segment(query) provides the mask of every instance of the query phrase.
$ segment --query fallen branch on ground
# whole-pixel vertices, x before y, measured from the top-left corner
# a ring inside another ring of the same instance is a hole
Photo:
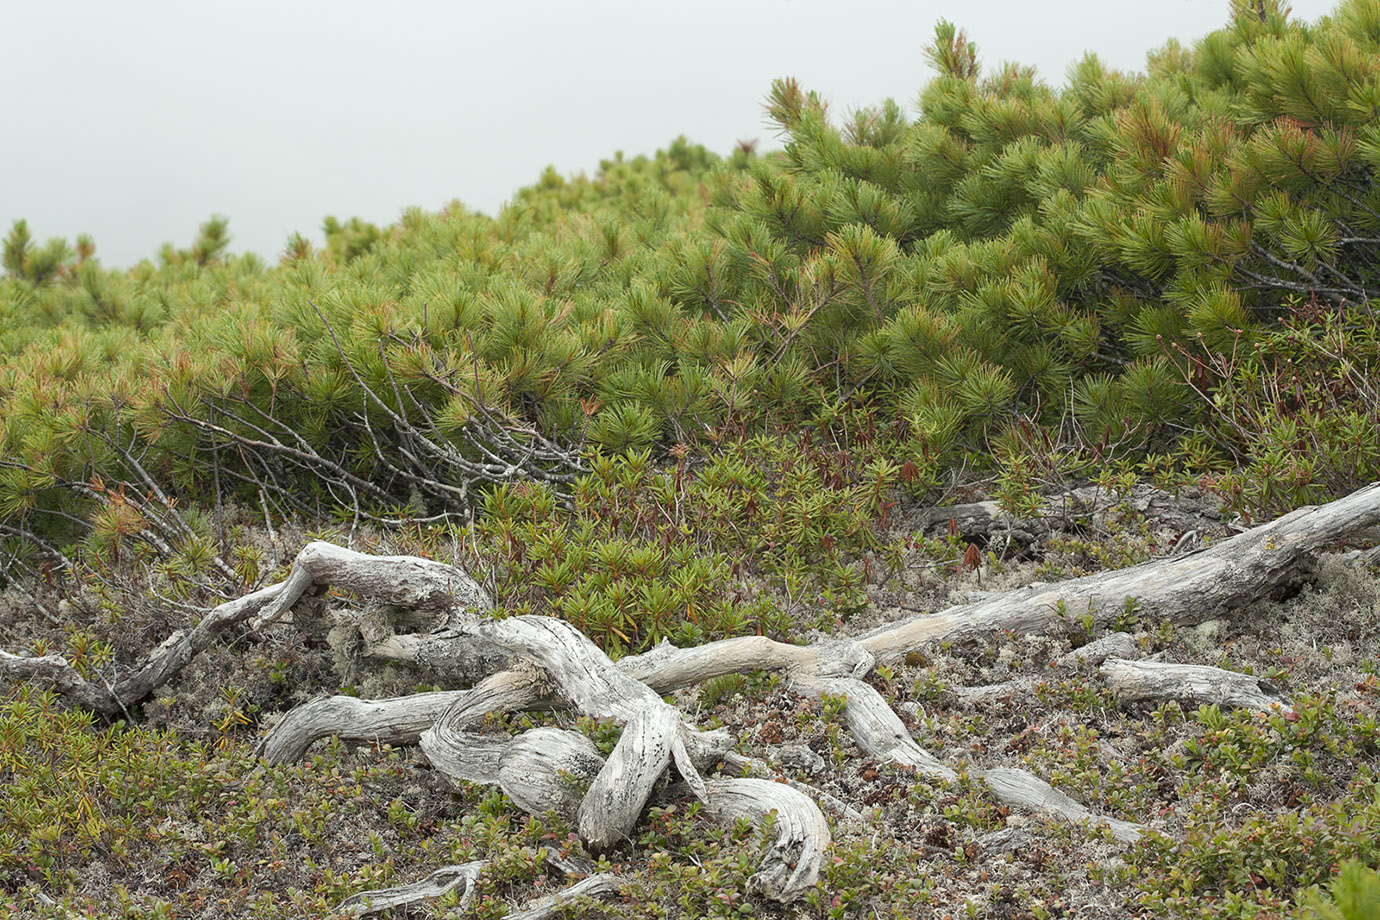
[[[1124,702],[1177,700],[1200,704],[1210,704],[1268,712],[1293,713],[1292,704],[1269,682],[1253,676],[1214,667],[1109,658],[1101,667],[1101,672],[1118,699]]]

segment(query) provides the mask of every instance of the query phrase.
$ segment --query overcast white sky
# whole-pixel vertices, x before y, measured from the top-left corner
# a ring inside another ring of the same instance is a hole
[[[455,198],[490,214],[550,163],[563,173],[592,170],[616,150],[648,154],[681,133],[722,153],[740,139],[771,140],[760,105],[773,77],[792,76],[829,97],[836,112],[891,97],[910,106],[930,74],[923,53],[938,18],[950,19],[968,32],[988,67],[1009,59],[1034,65],[1049,83],[1062,83],[1067,67],[1091,49],[1117,69],[1141,70],[1146,52],[1172,36],[1188,43],[1227,21],[1229,0],[750,0],[694,2],[362,2],[297,0],[208,3],[85,0],[0,4],[0,233],[23,216],[37,238],[91,232],[106,266],[123,266],[153,255],[164,240],[186,245],[211,213],[228,214],[235,248],[274,257],[294,229],[318,239],[325,214],[390,222],[409,204],[432,210]],[[1294,16],[1312,20],[1333,10],[1335,0],[1294,0]]]

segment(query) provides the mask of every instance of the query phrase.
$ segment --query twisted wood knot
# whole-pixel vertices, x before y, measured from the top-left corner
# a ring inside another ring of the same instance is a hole
[[[866,677],[873,669],[876,663],[874,655],[858,642],[850,639],[829,639],[817,644],[819,652],[819,676],[823,678],[851,678],[860,680]]]

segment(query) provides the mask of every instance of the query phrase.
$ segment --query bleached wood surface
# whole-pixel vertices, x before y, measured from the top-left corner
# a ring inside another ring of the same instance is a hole
[[[787,785],[762,779],[744,778],[740,779],[716,779],[708,782],[708,812],[726,822],[745,816],[758,825],[769,815],[774,815],[771,842],[757,872],[749,880],[749,890],[782,903],[794,900],[817,883],[831,837],[828,826],[820,810],[810,798]]]
[[[604,873],[586,878],[568,888],[535,902],[518,913],[508,915],[507,920],[549,920],[563,915],[567,907],[573,905],[583,898],[606,898],[620,893],[627,889],[629,882],[611,873]]]
[[[459,906],[462,910],[471,899],[478,876],[488,865],[488,859],[447,866],[436,870],[426,877],[413,883],[357,894],[341,902],[335,912],[359,916],[376,914],[428,900],[436,899],[460,887],[464,887]]]
[[[930,615],[915,617],[872,631],[857,641],[881,662],[893,661],[926,643],[943,640],[953,641],[1005,631],[1030,634],[1063,630],[1065,618],[1091,614],[1096,626],[1104,629],[1131,604],[1144,616],[1181,625],[1197,624],[1271,595],[1296,576],[1301,559],[1306,555],[1380,521],[1380,484],[1372,484],[1330,504],[1298,509],[1276,520],[1195,552],[1043,586],[1021,589]]]
[[[1264,711],[1292,711],[1292,704],[1276,687],[1258,677],[1206,666],[1110,658],[1101,667],[1101,672],[1118,699],[1126,702],[1174,700]]]
[[[1033,811],[1056,815],[1075,822],[1084,821],[1107,825],[1115,838],[1125,843],[1135,842],[1144,831],[1140,825],[1094,814],[1084,806],[1027,771],[1007,768],[993,768],[982,772],[982,777],[999,801]]]
[[[422,733],[436,723],[449,707],[469,691],[438,691],[388,699],[368,700],[342,695],[321,698],[295,707],[276,723],[260,745],[260,755],[270,763],[284,763],[300,759],[313,742],[325,737],[335,736],[351,742],[401,745],[417,743]]]

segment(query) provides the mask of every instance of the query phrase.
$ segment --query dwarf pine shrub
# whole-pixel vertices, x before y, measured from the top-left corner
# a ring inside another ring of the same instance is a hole
[[[1250,487],[1218,481],[1243,510],[1269,513],[1365,479],[1368,460],[1343,450],[1364,416],[1310,397],[1307,418],[1267,385],[1283,318],[1302,306],[1335,314],[1333,330],[1295,329],[1294,336],[1349,335],[1362,355],[1379,235],[1380,2],[1348,0],[1318,23],[1295,22],[1274,2],[1237,6],[1226,26],[1187,48],[1172,41],[1150,56],[1144,76],[1113,72],[1090,54],[1055,88],[1016,64],[985,70],[974,45],[950,23],[940,23],[928,52],[935,73],[912,113],[891,100],[838,118],[819,95],[786,78],[771,86],[765,109],[785,140],[783,151],[759,156],[748,143],[723,158],[680,138],[655,156],[608,159],[593,178],[566,179],[549,170],[494,218],[451,204],[432,214],[413,208],[388,228],[329,216],[323,249],[294,236],[276,264],[231,253],[227,219],[212,217],[192,241],[122,272],[102,268],[91,240],[37,242],[23,220],[6,237],[0,297],[0,539],[57,552],[80,541],[110,494],[270,504],[279,515],[454,518],[473,514],[485,489],[518,479],[549,484],[567,498],[591,451],[711,452],[720,441],[804,426],[833,430],[861,410],[896,433],[893,464],[989,473],[1007,461],[992,449],[1033,425],[1066,447],[1137,460],[1154,453],[1196,474],[1248,467]],[[1305,351],[1324,379],[1368,373],[1328,347]],[[1327,442],[1311,463],[1288,458],[1291,423]]]

